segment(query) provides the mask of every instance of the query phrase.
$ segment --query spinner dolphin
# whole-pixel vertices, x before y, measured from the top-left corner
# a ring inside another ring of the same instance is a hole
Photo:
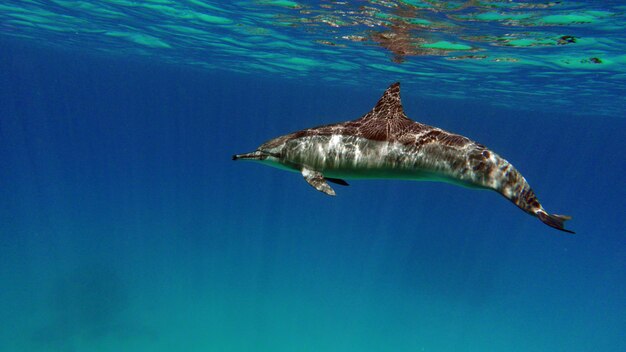
[[[394,179],[441,181],[468,187],[495,190],[527,213],[536,217],[549,226],[565,232],[575,233],[564,228],[564,222],[572,218],[564,215],[548,214],[540,203],[524,177],[508,161],[481,145],[465,137],[414,121],[408,118],[404,112],[400,98],[400,83],[394,83],[386,91],[372,110],[356,120],[306,129],[275,138],[261,145],[254,152],[234,155],[232,160],[253,160],[275,167],[300,173],[311,186],[326,194],[334,196],[335,192],[327,182],[347,185],[346,179]]]

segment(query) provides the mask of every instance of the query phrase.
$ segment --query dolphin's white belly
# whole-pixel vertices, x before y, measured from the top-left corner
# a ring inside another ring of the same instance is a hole
[[[376,141],[354,136],[334,135],[330,136],[311,136],[298,139],[288,143],[283,151],[283,159],[292,164],[296,170],[303,165],[323,173],[326,177],[348,179],[388,179],[427,180],[449,182],[466,186],[478,186],[457,177],[455,168],[462,156],[455,155],[450,151],[442,150],[435,153],[431,150],[410,145],[406,145],[396,142]]]

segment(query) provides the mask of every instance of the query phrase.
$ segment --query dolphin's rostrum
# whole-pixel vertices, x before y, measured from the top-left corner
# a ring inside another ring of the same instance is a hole
[[[564,228],[564,222],[572,217],[547,213],[541,205],[524,177],[507,161],[484,146],[465,137],[413,121],[405,115],[400,98],[400,83],[394,83],[384,93],[382,97],[371,111],[356,120],[306,129],[275,138],[261,145],[254,152],[234,155],[233,160],[254,160],[272,166],[291,171],[300,172],[308,183],[316,189],[329,195],[336,194],[327,182],[348,185],[343,179],[396,179],[441,181],[473,188],[490,189],[501,194],[527,213],[537,217],[547,225],[565,232],[574,233]]]

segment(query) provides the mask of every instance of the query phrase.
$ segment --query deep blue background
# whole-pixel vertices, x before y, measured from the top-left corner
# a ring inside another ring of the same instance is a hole
[[[573,236],[549,228],[494,193],[464,189],[445,184],[398,181],[354,181],[349,188],[335,186],[338,195],[333,199],[313,190],[298,175],[229,159],[232,154],[251,151],[269,138],[306,127],[356,118],[368,111],[394,77],[356,91],[314,80],[297,81],[194,70],[150,61],[103,57],[76,51],[58,51],[5,40],[0,42],[0,321],[0,351],[142,350],[401,351],[626,351],[626,207],[625,117],[576,116],[530,107],[518,111],[455,100],[420,99],[420,86],[402,86],[404,107],[410,118],[462,134],[483,143],[512,162],[526,177],[548,211],[572,215]]]

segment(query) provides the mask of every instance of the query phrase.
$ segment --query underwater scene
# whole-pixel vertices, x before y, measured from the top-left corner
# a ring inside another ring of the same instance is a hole
[[[0,7],[0,351],[532,351],[626,351],[626,4],[620,2],[470,0],[466,1],[405,0],[319,1],[252,0],[232,1],[184,0],[3,0]]]

